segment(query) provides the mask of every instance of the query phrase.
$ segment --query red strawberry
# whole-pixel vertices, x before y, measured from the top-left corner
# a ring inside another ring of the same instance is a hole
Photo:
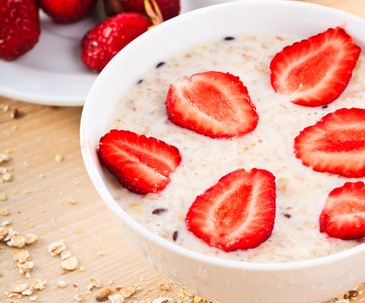
[[[353,39],[341,28],[338,27],[334,29],[331,28],[324,32],[286,47],[273,58],[270,65],[271,73],[271,83],[274,89],[277,93],[289,96],[292,102],[300,105],[309,106],[316,106],[328,104],[338,98],[345,88],[350,80],[354,68],[361,51],[360,47],[354,44]]]
[[[180,0],[155,0],[156,3],[161,13],[164,20],[165,20],[169,19],[178,15],[180,11]],[[145,4],[146,0],[119,0],[124,11],[137,12],[146,14]]]
[[[82,54],[81,58],[85,65],[92,70],[101,71],[112,58],[129,43],[136,38],[148,30],[152,23],[148,17],[138,13],[121,13],[105,20],[87,32],[84,36],[81,42]]]
[[[159,192],[165,188],[170,181],[170,174],[175,171],[181,160],[180,152],[177,148],[155,138],[137,134],[133,132],[124,130],[111,130],[100,139],[98,152],[98,156],[101,162],[118,180],[122,185],[131,191],[140,194],[154,193]]]
[[[295,138],[294,147],[296,157],[302,160],[303,164],[310,167],[315,171],[332,173],[347,177],[365,177],[365,109],[355,108],[348,109],[344,108],[336,111],[325,116],[316,124],[306,128]]]
[[[328,234],[329,236],[346,240],[365,238],[365,184],[362,182],[347,182],[341,187],[336,188],[330,192],[320,216],[320,231]]]
[[[97,0],[39,0],[39,4],[41,8],[51,19],[57,23],[70,23],[78,21],[90,14],[93,10]]]
[[[0,57],[7,60],[13,60],[24,54],[34,47],[38,42],[41,30],[40,27],[39,10],[35,0],[0,0]]]
[[[209,245],[220,249],[227,252],[239,249],[247,249],[256,247],[268,239],[272,232],[274,224],[276,207],[275,178],[269,171],[255,168],[248,172],[243,169],[239,169],[228,174],[223,177],[213,186],[205,191],[202,195],[198,196],[191,206],[187,214],[185,219],[187,227],[190,231]]]
[[[252,131],[256,128],[258,121],[258,116],[255,108],[251,101],[247,89],[237,76],[227,73],[212,71],[193,74],[190,78],[184,81],[170,85],[166,102],[168,116],[171,121],[180,126],[213,138],[228,138],[243,135]]]

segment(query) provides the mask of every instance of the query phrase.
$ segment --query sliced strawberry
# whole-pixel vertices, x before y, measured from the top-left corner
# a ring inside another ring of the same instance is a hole
[[[98,156],[101,162],[118,180],[122,185],[131,191],[140,194],[154,193],[162,191],[170,181],[170,174],[176,170],[181,160],[180,152],[177,148],[155,138],[137,134],[133,132],[124,130],[111,130],[100,139],[98,152]]]
[[[327,104],[338,98],[348,84],[361,51],[361,48],[355,44],[352,38],[346,33],[344,29],[338,27],[336,28],[331,28],[324,32],[286,47],[281,52],[277,53],[270,63],[271,75],[271,83],[274,89],[277,93],[289,96],[292,102],[300,105],[309,106],[318,106]]]
[[[220,249],[227,252],[239,249],[247,249],[256,247],[268,239],[272,232],[274,224],[276,207],[275,178],[269,171],[255,168],[248,172],[243,169],[239,169],[228,174],[223,177],[213,186],[205,191],[202,195],[198,196],[191,206],[186,216],[186,225],[189,230],[204,241],[209,245]]]
[[[327,199],[324,207],[320,215],[320,231],[328,234],[329,236],[345,240],[359,239],[365,237],[365,184],[359,181],[354,183],[350,182],[345,183],[342,187],[338,187],[331,191]]]
[[[332,173],[347,177],[365,177],[365,109],[355,108],[348,109],[344,108],[338,110],[323,117],[317,124],[305,128],[295,139],[294,144],[295,154],[297,158],[301,159],[303,164],[310,167],[315,171]]]
[[[255,108],[251,101],[247,90],[238,77],[228,73],[213,71],[209,71],[195,74],[185,81],[170,85],[166,102],[168,118],[174,123],[180,126],[201,134],[214,138],[228,138],[236,136],[240,136],[250,132],[256,128],[258,121],[258,116]]]

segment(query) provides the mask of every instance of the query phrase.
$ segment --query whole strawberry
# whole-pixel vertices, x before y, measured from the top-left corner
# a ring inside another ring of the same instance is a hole
[[[162,16],[164,20],[167,20],[178,15],[180,11],[180,0],[155,0],[158,7],[161,12]],[[143,13],[145,14],[146,13],[145,6],[145,1],[143,0],[120,0],[122,8],[126,11],[131,11]]]
[[[81,42],[81,51],[82,49],[81,59],[88,68],[97,71],[101,71],[112,58],[124,47],[133,40],[148,30],[152,23],[150,19],[144,15],[139,13],[121,13],[103,21],[87,32],[84,36]]]
[[[13,60],[27,52],[35,46],[39,39],[40,33],[40,27],[39,10],[35,0],[0,0],[0,57],[7,60]]]
[[[78,21],[89,15],[93,10],[97,0],[38,0],[41,8],[54,22],[59,23],[70,23]]]

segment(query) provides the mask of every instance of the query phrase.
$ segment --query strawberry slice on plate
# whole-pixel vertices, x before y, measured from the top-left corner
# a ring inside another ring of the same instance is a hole
[[[360,181],[358,182],[346,182],[343,186],[333,189],[330,193],[327,199],[324,207],[320,215],[320,231],[328,234],[329,236],[345,240],[359,239],[365,237],[365,184]]]
[[[179,165],[181,161],[181,156],[179,150],[175,147],[155,138],[137,134],[133,132],[125,130],[117,130],[113,129],[106,134],[99,140],[98,156],[101,162],[109,172],[113,174],[122,185],[131,191],[139,194],[156,193],[164,189],[171,180],[170,175]]]
[[[327,104],[337,99],[347,86],[349,82],[361,51],[361,48],[355,44],[351,36],[348,35],[343,28],[338,27],[336,28],[331,28],[321,33],[286,47],[280,52],[275,55],[270,64],[272,86],[277,93],[288,96],[293,103],[300,105],[313,107]]]
[[[250,99],[247,89],[238,77],[231,74],[215,71],[209,71],[192,75],[189,79],[170,85],[167,97],[166,104],[168,117],[175,124],[201,134],[214,138],[229,138],[243,135],[252,131],[256,128],[258,121],[258,116],[255,108]]]
[[[270,237],[274,226],[276,206],[276,191],[275,178],[269,171],[255,168],[249,171],[242,169],[238,169],[222,177],[218,182],[196,198],[190,207],[185,220],[187,228],[196,236],[204,241],[210,246],[215,247],[227,252],[239,249],[247,249],[256,247],[265,241]]]
[[[336,174],[346,177],[365,177],[365,109],[355,108],[342,108],[325,116],[318,122],[314,125],[307,127],[301,131],[294,141],[294,148],[296,157],[300,159],[304,165],[311,167],[314,171]]]

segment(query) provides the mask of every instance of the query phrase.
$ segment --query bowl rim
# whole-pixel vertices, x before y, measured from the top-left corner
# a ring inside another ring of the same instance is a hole
[[[87,122],[89,113],[92,111],[92,101],[94,93],[110,72],[124,53],[129,52],[141,41],[170,26],[190,18],[194,18],[202,13],[206,13],[226,7],[230,7],[250,5],[260,5],[287,6],[299,8],[315,9],[345,17],[352,20],[354,24],[365,25],[365,19],[347,12],[318,4],[306,2],[300,2],[289,0],[280,1],[266,0],[245,0],[216,4],[190,11],[168,20],[138,37],[115,56],[99,75],[92,86],[87,97],[82,111],[80,125],[80,138],[82,158],[89,176],[94,186],[102,199],[117,217],[122,219],[124,223],[141,235],[155,244],[162,247],[166,250],[171,251],[179,255],[205,263],[212,264],[219,266],[238,269],[248,269],[262,271],[279,271],[291,269],[309,268],[339,261],[364,252],[365,250],[365,243],[361,243],[344,251],[321,257],[308,259],[283,262],[258,262],[231,260],[213,256],[208,256],[181,246],[165,239],[157,235],[145,227],[127,214],[112,197],[105,185],[97,167],[93,161],[95,157],[91,148],[89,137],[91,130],[90,126]],[[365,39],[361,43],[365,43]]]

